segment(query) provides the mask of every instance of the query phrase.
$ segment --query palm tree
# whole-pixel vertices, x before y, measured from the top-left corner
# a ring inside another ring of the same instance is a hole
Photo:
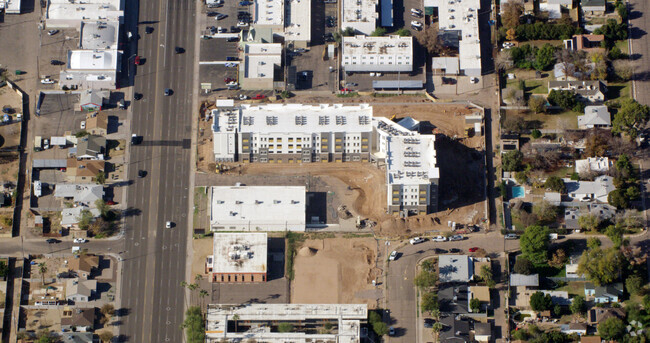
[[[234,314],[232,318],[232,319],[235,323],[235,332],[237,332],[238,321],[240,318],[238,314]]]
[[[188,284],[187,288],[192,292],[190,294],[191,298],[191,303],[193,303],[194,291],[198,288],[198,284],[194,283],[192,284]]]
[[[196,274],[195,277],[195,283],[199,284],[198,283],[203,279],[203,276],[200,274]]]
[[[199,295],[201,308],[203,308],[203,298],[209,295],[208,291],[202,289],[199,291]]]
[[[184,288],[188,288],[188,286],[187,282],[183,281],[181,281],[180,284],[181,287]],[[187,302],[187,299],[186,300]]]
[[[44,278],[45,274],[48,270],[47,266],[45,262],[42,262],[38,264],[39,273],[41,274],[42,280],[42,284],[45,285]]]

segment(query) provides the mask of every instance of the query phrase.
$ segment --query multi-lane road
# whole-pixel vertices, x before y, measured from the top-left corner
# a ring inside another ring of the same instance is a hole
[[[121,306],[127,314],[120,329],[121,339],[131,342],[183,342],[181,328],[184,313],[184,289],[179,285],[186,277],[186,266],[188,227],[188,203],[192,169],[191,161],[192,103],[194,92],[194,68],[196,1],[190,0],[139,1],[128,3],[127,13],[137,13],[137,28],[131,27],[137,34],[137,52],[146,62],[136,70],[133,91],[144,95],[140,101],[133,101],[131,127],[132,132],[142,138],[140,144],[130,146],[129,154],[128,179],[134,182],[127,189],[127,205],[132,215],[126,217]],[[186,53],[175,54],[175,47],[182,47]],[[163,95],[166,88],[173,89],[173,95]],[[175,223],[171,229],[164,228],[167,221]],[[137,177],[140,170],[147,171],[144,178]],[[152,33],[146,33],[146,26],[154,28]]]
[[[650,105],[650,44],[646,35],[650,28],[650,16],[648,15],[650,8],[650,3],[646,0],[632,0],[629,2],[630,10],[629,20],[630,24],[630,31],[631,53],[633,58],[638,59],[635,68],[634,96],[638,102],[646,105]]]

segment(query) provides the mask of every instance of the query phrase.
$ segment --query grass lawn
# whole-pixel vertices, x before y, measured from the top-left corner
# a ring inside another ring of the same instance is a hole
[[[631,89],[629,81],[624,83],[609,83],[607,86],[608,91],[607,96],[609,100],[621,100],[625,98],[629,98]]]
[[[615,46],[619,48],[622,52],[629,55],[629,49],[628,40],[618,40],[620,41],[616,41]]]
[[[536,94],[541,94],[546,95],[548,94],[548,90],[547,86],[548,84],[548,80],[546,79],[537,79],[535,80],[526,80],[525,85],[526,83],[526,91],[527,93]]]
[[[582,281],[573,281],[566,283],[568,284],[564,286],[554,290],[559,291],[567,291],[569,295],[580,295],[584,297],[584,286],[586,282]]]
[[[570,176],[574,171],[575,173],[575,168],[573,167],[563,167],[547,175],[550,176],[556,176],[561,178],[565,178],[568,174],[570,178]]]
[[[557,114],[531,113],[524,115],[524,118],[528,121],[537,121],[541,125],[541,129],[551,130],[562,129],[577,129],[577,113],[572,111],[566,111]]]

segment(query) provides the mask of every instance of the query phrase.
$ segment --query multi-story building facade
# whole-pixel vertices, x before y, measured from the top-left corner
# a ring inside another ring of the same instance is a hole
[[[342,66],[346,72],[411,72],[413,69],[413,37],[401,37],[396,35],[379,37],[358,35],[353,37],[343,37],[342,52]]]
[[[355,106],[329,105],[273,104],[262,106],[243,105],[237,108],[213,110],[214,122],[213,128],[214,138],[214,151],[216,161],[229,161],[279,163],[369,161],[370,155],[372,108],[366,104]]]

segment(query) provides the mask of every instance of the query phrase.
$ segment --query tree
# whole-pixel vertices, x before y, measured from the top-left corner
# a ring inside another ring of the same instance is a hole
[[[44,329],[39,332],[38,336],[37,343],[53,343],[58,342],[57,338],[52,334],[54,333],[46,329]]]
[[[523,159],[523,154],[517,150],[509,151],[503,156],[502,162],[502,166],[504,171],[518,171],[521,167]]]
[[[604,250],[598,247],[584,251],[579,261],[578,270],[578,274],[584,274],[592,282],[597,285],[602,285],[611,283],[618,279],[622,267],[623,261],[620,251],[616,248],[612,248]]]
[[[443,328],[443,327],[442,323],[438,322],[434,322],[432,326],[432,331],[436,333],[440,332]]]
[[[501,19],[503,26],[509,29],[513,29],[520,25],[520,17],[522,16],[524,11],[524,7],[521,1],[510,1],[501,4]]]
[[[520,132],[524,130],[527,126],[526,122],[524,118],[520,116],[507,116],[502,125],[504,131],[509,132]]]
[[[437,25],[431,25],[425,29],[415,34],[415,38],[422,46],[426,48],[429,53],[433,55],[439,55],[442,51],[444,47],[442,39],[438,33],[439,33]]]
[[[650,107],[641,104],[631,98],[626,98],[620,103],[620,108],[614,116],[612,123],[612,132],[617,133],[624,133],[633,138],[635,138],[639,129],[647,122],[650,111]]]
[[[578,224],[581,229],[587,231],[592,231],[596,230],[599,227],[600,223],[600,217],[593,214],[586,214],[579,217],[578,218]]]
[[[389,330],[387,325],[383,322],[379,321],[377,322],[373,322],[372,325],[373,330],[377,336],[381,337],[387,334]]]
[[[493,274],[490,266],[486,265],[483,265],[480,270],[479,273],[480,278],[484,281],[489,288],[493,288],[497,284],[496,283],[493,279]]]
[[[40,275],[41,273],[42,280],[42,284],[45,285],[44,278],[48,270],[47,264],[44,262],[42,262],[38,264],[38,268]]]
[[[535,264],[542,264],[546,263],[549,243],[549,227],[536,225],[534,226],[530,226],[526,228],[520,239],[520,246],[524,257]]]
[[[436,273],[431,271],[421,270],[415,278],[414,281],[415,285],[422,290],[423,289],[429,288],[435,286],[436,283],[438,279]]]
[[[615,60],[613,63],[614,73],[619,80],[623,81],[627,81],[631,79],[634,74],[635,67],[632,61],[625,59],[627,60]]]
[[[627,208],[629,205],[628,201],[622,189],[615,189],[608,194],[608,203],[613,206],[619,209]]]
[[[93,221],[87,228],[88,232],[95,236],[103,236],[110,235],[113,230],[113,224],[101,217]]]
[[[515,179],[517,182],[518,183],[522,185],[527,183],[528,179],[526,172],[522,171],[520,171],[515,173]]]
[[[566,188],[565,184],[563,180],[557,176],[551,176],[549,177],[548,177],[545,183],[545,187],[554,191],[562,193],[566,193]]]
[[[569,90],[551,90],[547,98],[547,99],[552,105],[561,107],[566,110],[571,109],[576,105],[576,98],[574,92]]]
[[[552,257],[548,264],[552,267],[556,268],[560,268],[564,266],[567,262],[567,258],[566,254],[563,249],[558,249],[552,256]]]
[[[644,284],[644,282],[641,276],[637,274],[635,274],[626,278],[625,282],[625,286],[627,291],[630,295],[634,295],[638,294],[641,289],[643,288]]]
[[[386,29],[382,27],[377,27],[371,34],[371,36],[376,36],[374,37],[380,36],[384,36],[386,33]]]
[[[623,40],[627,39],[628,31],[626,23],[619,23],[614,19],[608,19],[606,24],[594,30],[593,34],[601,34],[605,36],[603,43],[604,47],[609,49],[614,46],[616,40]]]
[[[350,27],[347,27],[340,32],[341,36],[349,37],[354,36],[356,32],[355,31],[354,29]]]
[[[498,52],[496,57],[494,61],[496,68],[500,70],[505,70],[510,69],[513,65],[513,61],[511,51],[510,49],[506,50],[503,50]]]
[[[511,41],[516,39],[516,33],[515,29],[511,28],[509,29],[507,29],[506,34],[506,36],[505,36],[507,40]]]
[[[421,300],[421,308],[423,312],[430,312],[434,310],[439,309],[439,305],[437,296],[435,293],[431,292],[427,292],[422,295]]]
[[[534,271],[534,266],[532,262],[523,256],[518,256],[515,263],[514,268],[515,273],[520,274],[527,275],[531,275]]]
[[[646,295],[642,298],[642,303],[645,310],[646,308],[646,311],[650,309],[650,295]]]
[[[551,309],[552,305],[552,300],[551,296],[539,291],[534,293],[530,297],[530,305],[532,310],[537,312]]]
[[[294,327],[291,323],[285,322],[280,322],[282,323],[278,324],[278,331],[283,333],[292,332],[294,328]]]
[[[545,44],[542,48],[538,49],[535,55],[535,60],[533,66],[536,70],[540,71],[547,70],[553,65],[555,60],[554,57],[555,52],[555,48],[549,44]]]
[[[471,312],[475,312],[475,313],[480,311],[480,300],[476,298],[474,298],[470,300],[470,306]]]
[[[110,210],[110,205],[108,205],[103,199],[99,199],[95,201],[95,206],[100,212],[100,216],[104,218],[106,218],[108,213]]]
[[[530,96],[528,101],[528,105],[531,111],[535,113],[542,113],[545,111],[546,101],[544,98],[537,96]],[[533,136],[533,138],[537,139],[537,138],[541,137],[541,133],[540,131],[540,136],[538,137]],[[535,131],[539,132],[539,130],[534,130],[535,133]]]
[[[555,222],[557,218],[558,208],[545,200],[533,203],[533,212],[538,218],[540,223],[549,224]]]
[[[394,33],[397,35],[402,37],[406,37],[411,36],[411,31],[405,28],[400,28]]]
[[[602,243],[599,238],[594,237],[587,239],[587,248],[590,249],[595,249],[600,247]]]
[[[599,334],[603,339],[608,340],[613,340],[621,338],[625,332],[625,323],[620,319],[616,317],[610,317],[600,323],[597,328]]]
[[[87,230],[88,229],[91,222],[93,221],[94,217],[92,213],[89,210],[85,209],[80,212],[80,216],[77,219],[79,228],[83,230]]]
[[[571,313],[578,314],[584,313],[585,309],[586,309],[586,305],[584,297],[580,295],[574,297],[570,306]]]
[[[621,227],[614,225],[609,225],[605,231],[605,235],[611,240],[614,246],[614,247],[619,248],[623,243],[623,230]]]
[[[181,327],[186,330],[187,343],[203,343],[205,339],[205,331],[203,318],[202,313],[200,308],[196,306],[190,306],[186,311],[185,319]]]
[[[103,331],[99,336],[100,340],[104,343],[109,343],[113,340],[114,336],[110,331]]]
[[[104,316],[111,317],[115,314],[115,309],[113,305],[108,303],[101,307],[101,312]]]
[[[103,171],[99,171],[101,172],[98,172],[95,178],[96,183],[101,185],[105,184],[106,180],[106,175]]]

